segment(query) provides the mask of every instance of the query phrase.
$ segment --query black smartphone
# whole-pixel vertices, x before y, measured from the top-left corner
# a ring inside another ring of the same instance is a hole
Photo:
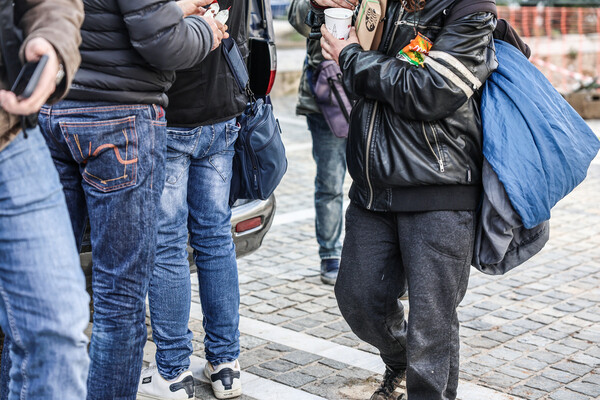
[[[17,97],[22,99],[30,97],[34,91],[42,74],[42,72],[48,60],[48,56],[44,55],[36,62],[28,62],[23,65],[16,80],[11,89],[11,91],[17,95]]]

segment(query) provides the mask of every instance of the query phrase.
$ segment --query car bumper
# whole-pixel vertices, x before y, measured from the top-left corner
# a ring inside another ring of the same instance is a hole
[[[276,204],[275,196],[273,195],[266,200],[243,200],[239,201],[232,207],[231,230],[236,250],[236,257],[239,258],[249,254],[255,251],[261,246],[262,242],[272,223],[275,214]],[[82,251],[80,254],[80,261],[85,274],[88,288],[91,284],[92,264],[92,255],[88,240],[83,240],[88,243],[82,246]],[[192,249],[188,245],[188,249],[191,273],[196,271],[196,267],[193,261]]]

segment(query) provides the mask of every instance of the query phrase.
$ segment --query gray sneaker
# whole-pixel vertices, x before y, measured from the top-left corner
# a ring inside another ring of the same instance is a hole
[[[340,259],[322,259],[321,262],[320,269],[321,281],[326,284],[334,285],[336,281],[339,269]]]

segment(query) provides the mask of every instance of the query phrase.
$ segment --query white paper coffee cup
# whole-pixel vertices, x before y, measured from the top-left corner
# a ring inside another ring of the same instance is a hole
[[[344,40],[348,39],[351,26],[353,11],[349,9],[341,8],[329,8],[324,10],[325,18],[325,24],[327,29],[332,35],[338,39]]]

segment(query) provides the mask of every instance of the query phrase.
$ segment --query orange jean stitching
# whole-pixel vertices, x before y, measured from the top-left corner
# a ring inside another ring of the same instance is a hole
[[[123,160],[118,149],[114,144],[109,143],[101,145],[97,148],[96,149],[92,155],[93,156],[97,156],[98,153],[102,150],[106,148],[111,148],[115,154],[116,157],[119,163],[124,165],[128,165],[134,163],[138,161],[137,157],[130,160]]]
[[[120,179],[127,178],[127,174],[114,178],[108,179],[104,179],[96,176],[86,171],[84,171],[85,174],[96,179],[104,184],[107,184],[107,182],[112,182]]]
[[[86,178],[86,175],[82,177],[91,185],[95,187],[103,192],[108,192],[117,190],[126,187],[133,186],[137,183],[137,179],[133,179],[122,184],[108,187],[104,187],[91,180]]]
[[[135,185],[137,181],[137,163],[138,159],[137,157],[129,162],[124,162],[121,164],[132,164],[132,180],[123,183],[119,185],[111,186],[110,188],[104,187],[85,177],[84,175],[83,177],[89,184],[104,192],[110,192],[125,187]],[[61,127],[63,127],[66,134],[66,139],[69,144],[71,148],[71,141],[68,137],[72,136],[68,133],[68,126],[105,126],[114,125],[114,122],[119,121],[120,123],[127,122],[130,124],[136,117],[128,117],[108,122],[100,122],[96,123],[92,122],[84,123],[60,123]],[[126,173],[120,178],[114,178],[109,180],[100,178],[93,175],[86,171],[83,173],[102,182],[106,182],[122,178],[127,176]],[[133,126],[133,133],[134,131],[136,142],[137,140],[137,132],[134,123]],[[112,144],[106,144],[101,146],[110,146],[117,147]],[[86,164],[88,160],[84,160],[82,155],[82,163]],[[116,155],[119,160],[123,161],[118,153]],[[90,148],[89,150],[91,154],[91,142],[89,142]],[[94,155],[97,153],[98,149],[95,150]]]

